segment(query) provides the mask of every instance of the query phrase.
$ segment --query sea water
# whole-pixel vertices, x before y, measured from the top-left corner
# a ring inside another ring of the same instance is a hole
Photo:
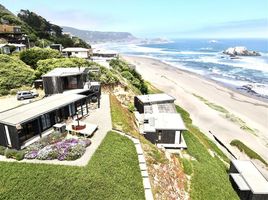
[[[268,99],[268,39],[196,39],[178,39],[171,42],[160,44],[132,44],[110,45],[109,48],[125,54],[131,55],[144,56],[155,58],[181,69],[196,73],[205,77],[219,82],[233,88],[252,95]],[[262,56],[240,56],[236,59],[232,59],[230,56],[223,54],[224,50],[230,47],[235,47],[238,46],[243,46],[250,50],[258,51]]]

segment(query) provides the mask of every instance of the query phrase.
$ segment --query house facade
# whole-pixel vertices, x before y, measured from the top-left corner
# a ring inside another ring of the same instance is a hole
[[[69,47],[71,48],[66,48],[62,49],[63,56],[64,54],[67,57],[73,57],[84,58],[86,59],[90,57],[90,53],[91,53],[90,49],[83,48],[77,47]]]
[[[88,106],[88,99],[86,95],[72,94],[57,94],[52,96],[12,109],[5,111],[0,114],[0,145],[16,149],[21,149],[36,138],[41,138],[54,124],[62,122],[77,115],[78,114],[82,116],[87,115],[89,111]]]
[[[136,110],[135,115],[141,134],[152,143],[165,148],[186,148],[186,146],[182,133],[186,128],[182,120],[181,116],[177,112],[174,104],[175,98],[172,97],[166,94],[162,93],[162,94],[141,95],[134,98],[134,103]]]

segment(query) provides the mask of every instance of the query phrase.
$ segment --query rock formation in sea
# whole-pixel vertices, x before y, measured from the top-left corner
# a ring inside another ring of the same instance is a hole
[[[251,51],[249,50],[245,47],[232,47],[227,49],[222,53],[232,56],[261,56],[261,54],[255,51]]]

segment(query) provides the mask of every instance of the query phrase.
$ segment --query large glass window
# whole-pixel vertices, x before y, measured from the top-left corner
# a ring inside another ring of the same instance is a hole
[[[45,130],[51,127],[51,123],[49,114],[45,114],[41,116],[42,128],[42,130]]]
[[[21,144],[27,140],[39,134],[38,124],[38,120],[37,119],[22,125],[22,129],[18,132],[19,136],[19,140]]]

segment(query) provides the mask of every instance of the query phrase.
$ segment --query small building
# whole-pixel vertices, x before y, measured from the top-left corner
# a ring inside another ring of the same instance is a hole
[[[62,53],[68,57],[72,57],[85,58],[89,58],[90,56],[90,49],[83,48],[77,47],[68,47],[70,48],[66,48],[62,49]]]
[[[70,117],[76,116],[78,113],[82,116],[87,115],[89,111],[88,106],[88,99],[86,95],[72,94],[57,94],[28,104],[5,111],[0,114],[0,145],[16,149],[20,149],[30,144],[38,138],[40,138],[45,135],[47,130],[51,128],[54,124],[62,122]]]
[[[160,147],[176,149],[177,148],[187,148],[182,133],[186,128],[180,114],[176,112],[175,103],[174,105],[175,98],[164,93],[160,94],[141,95],[134,97],[134,104],[137,111],[135,114],[136,120],[138,123],[140,133],[144,135],[144,137],[154,144]]]
[[[98,57],[103,58],[114,58],[118,57],[118,53],[114,51],[110,50],[98,49],[93,49],[93,57],[97,57],[98,59]]]
[[[257,168],[252,161],[248,160],[232,160],[230,165],[229,174],[229,178],[231,183],[241,200],[264,200],[268,199],[268,183],[264,176],[262,174]]]
[[[0,44],[0,53],[3,54],[10,54],[11,53],[10,50],[10,46],[7,44]]]

